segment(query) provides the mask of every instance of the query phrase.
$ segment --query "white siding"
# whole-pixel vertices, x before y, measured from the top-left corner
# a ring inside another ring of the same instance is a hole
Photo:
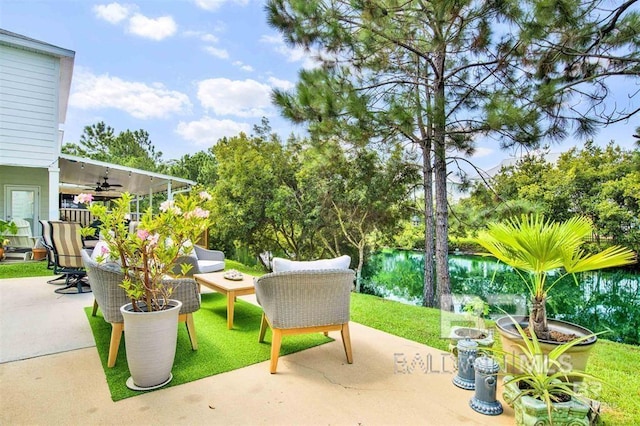
[[[58,135],[58,96],[60,72],[60,63],[58,58],[25,50],[14,48],[0,44],[0,164],[36,167],[46,167],[56,160],[58,153],[57,139]]]

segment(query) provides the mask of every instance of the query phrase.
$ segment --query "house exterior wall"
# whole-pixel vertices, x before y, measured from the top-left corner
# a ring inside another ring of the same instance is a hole
[[[16,48],[0,43],[0,127],[0,164],[5,165],[47,168],[57,160],[59,151],[58,142],[58,118],[60,67],[60,59],[49,55]]]

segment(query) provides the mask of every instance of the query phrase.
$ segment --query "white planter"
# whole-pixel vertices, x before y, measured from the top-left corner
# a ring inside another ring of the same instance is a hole
[[[177,300],[169,300],[170,307],[166,310],[150,312],[134,312],[130,303],[120,307],[124,320],[125,341],[127,360],[131,376],[127,381],[127,387],[136,390],[145,390],[154,389],[166,385],[172,378],[171,371],[175,356],[178,327],[178,316],[183,303]]]

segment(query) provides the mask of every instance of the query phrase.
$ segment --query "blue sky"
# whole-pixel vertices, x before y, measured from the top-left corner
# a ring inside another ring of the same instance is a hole
[[[222,137],[236,135],[241,131],[248,133],[266,115],[274,130],[285,139],[291,132],[301,134],[305,130],[281,118],[277,109],[270,104],[270,93],[273,87],[288,89],[295,84],[299,68],[313,66],[311,56],[299,49],[287,48],[276,31],[267,25],[263,0],[162,0],[125,2],[0,0],[0,27],[33,38],[77,52],[65,130],[64,142],[78,142],[84,126],[102,121],[119,131],[143,129],[149,132],[151,141],[167,160],[205,150]],[[631,147],[634,141],[630,136],[640,121],[638,117],[633,123],[624,123],[602,130],[595,139],[602,144],[612,139],[622,146]],[[495,144],[479,142],[475,162],[482,167],[491,167],[512,153],[499,151]],[[559,151],[581,142],[570,140],[555,147],[551,151]]]

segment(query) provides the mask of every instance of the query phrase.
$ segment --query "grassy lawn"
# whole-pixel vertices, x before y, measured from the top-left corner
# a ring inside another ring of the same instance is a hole
[[[4,261],[0,262],[0,279],[7,278],[32,277],[43,276],[53,276],[53,271],[47,268],[47,264],[46,259],[42,261],[16,262],[10,262]]]
[[[640,376],[637,370],[640,366],[640,347],[612,342],[601,338],[591,353],[586,371],[600,378],[606,382],[600,394],[602,420],[608,425],[640,425]],[[351,319],[356,322],[442,350],[448,350],[448,339],[440,339],[440,313],[438,309],[410,306],[369,295],[353,293],[352,298]]]
[[[606,383],[600,394],[602,418],[606,424],[617,425],[640,425],[640,376],[637,371],[640,366],[640,347],[616,343],[601,339],[596,345],[590,356],[587,371],[603,379]],[[369,295],[352,293],[351,319],[356,322],[417,342],[446,351],[448,346],[448,340],[440,338],[440,311],[436,309],[411,306]],[[43,276],[53,276],[52,271],[46,268],[46,262],[38,262],[14,263],[0,262],[0,278],[9,278]],[[258,276],[264,273],[260,267],[250,268],[231,260],[226,260],[227,269],[236,269],[244,273]]]

